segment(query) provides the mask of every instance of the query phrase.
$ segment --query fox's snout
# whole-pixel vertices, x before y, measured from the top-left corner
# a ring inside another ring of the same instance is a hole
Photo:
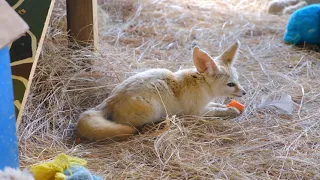
[[[235,92],[235,96],[241,97],[247,94],[246,93],[246,92],[242,87],[238,87],[237,91]]]
[[[240,92],[241,96],[242,96],[246,95],[246,91],[244,90],[240,90]]]

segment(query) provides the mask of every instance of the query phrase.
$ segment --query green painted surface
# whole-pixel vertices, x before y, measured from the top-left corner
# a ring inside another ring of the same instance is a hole
[[[14,79],[11,81],[13,81],[14,93],[16,95],[15,99],[23,99],[23,96],[26,89],[25,85],[23,84],[24,83],[18,80]],[[15,109],[16,113],[18,113],[18,109],[16,106]]]
[[[21,104],[24,98],[24,94],[26,90],[24,83],[28,81],[33,63],[38,44],[42,34],[43,34],[44,26],[52,0],[6,0],[12,7],[16,7],[15,11],[26,21],[30,28],[28,32],[23,36],[14,42],[12,44],[10,49],[11,63],[15,62],[11,66],[12,74],[20,80],[14,79],[13,81],[14,91],[14,95],[15,101],[17,101]],[[16,105],[16,112],[18,116],[19,109]]]
[[[39,40],[42,33],[44,25],[48,12],[51,2],[51,0],[24,0],[20,6],[16,8],[16,12],[18,12],[23,19],[27,22],[30,28],[30,30]],[[22,9],[26,10],[24,14],[19,13],[19,11],[24,10]],[[7,0],[7,1],[11,1],[13,0]],[[15,2],[17,1],[15,0],[13,1]]]

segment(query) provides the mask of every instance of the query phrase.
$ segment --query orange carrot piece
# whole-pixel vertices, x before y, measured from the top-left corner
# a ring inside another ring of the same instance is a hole
[[[79,137],[78,136],[75,140],[76,144],[80,144],[81,142],[81,138]]]
[[[241,112],[245,111],[244,110],[244,105],[243,105],[237,101],[236,100],[232,100],[227,106],[228,107],[233,107],[237,109]]]

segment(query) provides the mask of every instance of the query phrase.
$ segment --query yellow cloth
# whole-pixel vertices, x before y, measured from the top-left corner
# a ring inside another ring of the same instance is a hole
[[[63,172],[67,169],[69,169],[72,165],[76,165],[85,166],[87,162],[85,160],[75,157],[69,156],[63,153],[57,155],[52,161],[46,162],[32,166],[30,170],[33,174],[35,178],[35,180],[63,180],[67,177]]]

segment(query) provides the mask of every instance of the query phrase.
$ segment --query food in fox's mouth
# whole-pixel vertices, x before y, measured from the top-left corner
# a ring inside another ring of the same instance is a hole
[[[235,100],[233,100],[226,106],[229,107],[233,107],[237,109],[241,112],[243,112],[244,108],[244,105],[239,102]]]

